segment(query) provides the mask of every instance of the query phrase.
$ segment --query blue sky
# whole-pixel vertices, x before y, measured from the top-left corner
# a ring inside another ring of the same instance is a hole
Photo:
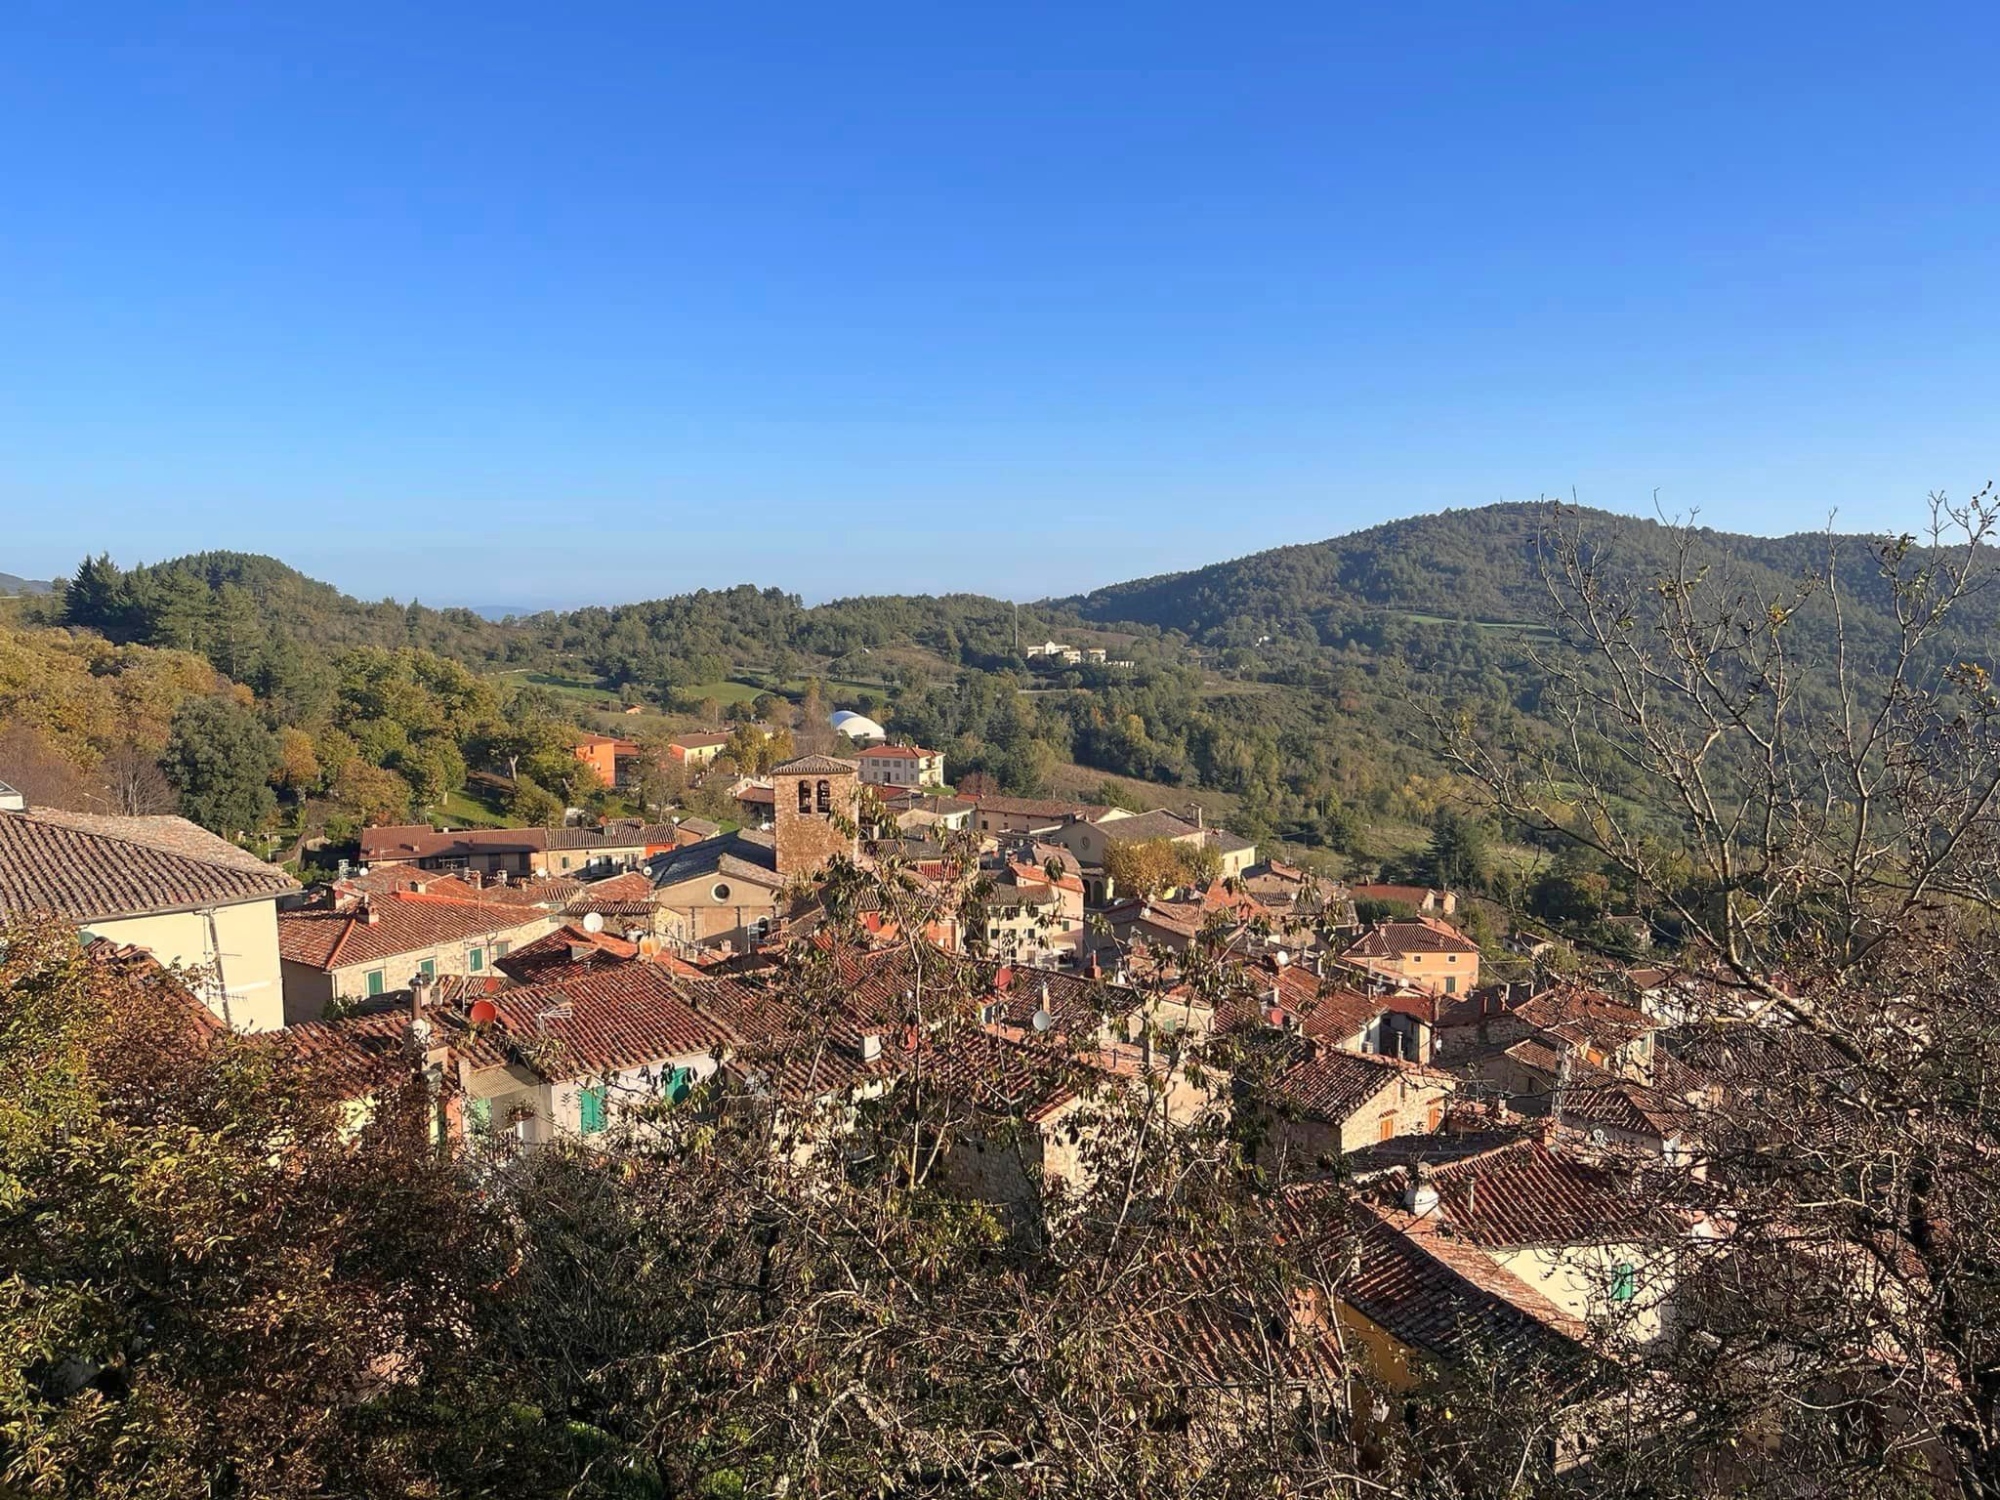
[[[1401,514],[1561,492],[1615,510],[1692,509],[1722,528],[1899,527],[1934,487],[1962,493],[2000,472],[2000,132],[1990,98],[2000,7],[1964,5],[524,5],[520,4],[10,6],[0,72],[0,570],[46,576],[103,547],[127,563],[212,546],[271,552],[363,596],[534,605],[643,597],[744,580],[827,594],[964,587],[1029,598],[1343,532]]]

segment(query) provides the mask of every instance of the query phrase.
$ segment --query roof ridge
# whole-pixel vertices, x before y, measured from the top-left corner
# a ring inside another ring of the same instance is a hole
[[[347,924],[337,937],[324,962],[323,967],[329,970],[333,968],[342,949],[360,919],[358,912],[350,911],[345,913]]]
[[[43,809],[11,810],[8,815],[34,821],[45,827],[56,828],[74,835],[101,839],[223,871],[246,874],[255,873],[244,865],[231,865],[218,858],[196,854],[157,843],[68,822],[58,817],[47,817]],[[277,878],[286,879],[282,871],[266,864],[263,869]],[[110,818],[116,815],[86,813],[79,816],[94,818]],[[189,820],[182,819],[203,833],[210,832]],[[171,814],[149,816],[178,817]],[[66,809],[50,809],[59,812]]]

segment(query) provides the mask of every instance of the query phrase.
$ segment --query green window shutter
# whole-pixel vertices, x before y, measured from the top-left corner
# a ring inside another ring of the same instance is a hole
[[[468,1111],[468,1120],[473,1133],[484,1136],[490,1132],[491,1124],[491,1100],[487,1098],[478,1098],[470,1101]]]
[[[470,973],[478,973],[482,971],[484,966],[484,948],[475,947],[469,950],[468,961],[468,968]]]
[[[418,968],[421,975],[426,978],[434,978],[436,974],[436,961],[428,958],[419,962]]]
[[[511,950],[511,942],[507,940],[500,940],[493,945],[493,951],[496,959],[507,956]]]
[[[385,990],[385,972],[379,969],[367,972],[365,979],[367,996],[374,997],[382,995]]]
[[[1635,1298],[1635,1269],[1630,1263],[1619,1263],[1613,1267],[1610,1296],[1614,1302],[1629,1302]]]
[[[671,1074],[666,1087],[666,1096],[670,1102],[679,1103],[685,1100],[691,1092],[695,1081],[695,1074],[693,1069],[685,1067],[676,1067]]]
[[[606,1090],[602,1086],[579,1090],[580,1129],[583,1134],[594,1134],[602,1131],[605,1127]]]

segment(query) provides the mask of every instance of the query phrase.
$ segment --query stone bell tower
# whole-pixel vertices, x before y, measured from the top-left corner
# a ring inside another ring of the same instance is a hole
[[[774,839],[777,874],[787,878],[813,873],[838,854],[856,858],[859,781],[858,762],[822,755],[807,755],[774,767],[769,774],[774,788]]]

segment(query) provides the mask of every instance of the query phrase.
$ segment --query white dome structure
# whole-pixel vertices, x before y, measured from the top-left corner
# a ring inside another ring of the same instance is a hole
[[[839,710],[830,715],[830,725],[857,744],[876,744],[885,741],[887,737],[886,730],[875,720],[852,710]]]

